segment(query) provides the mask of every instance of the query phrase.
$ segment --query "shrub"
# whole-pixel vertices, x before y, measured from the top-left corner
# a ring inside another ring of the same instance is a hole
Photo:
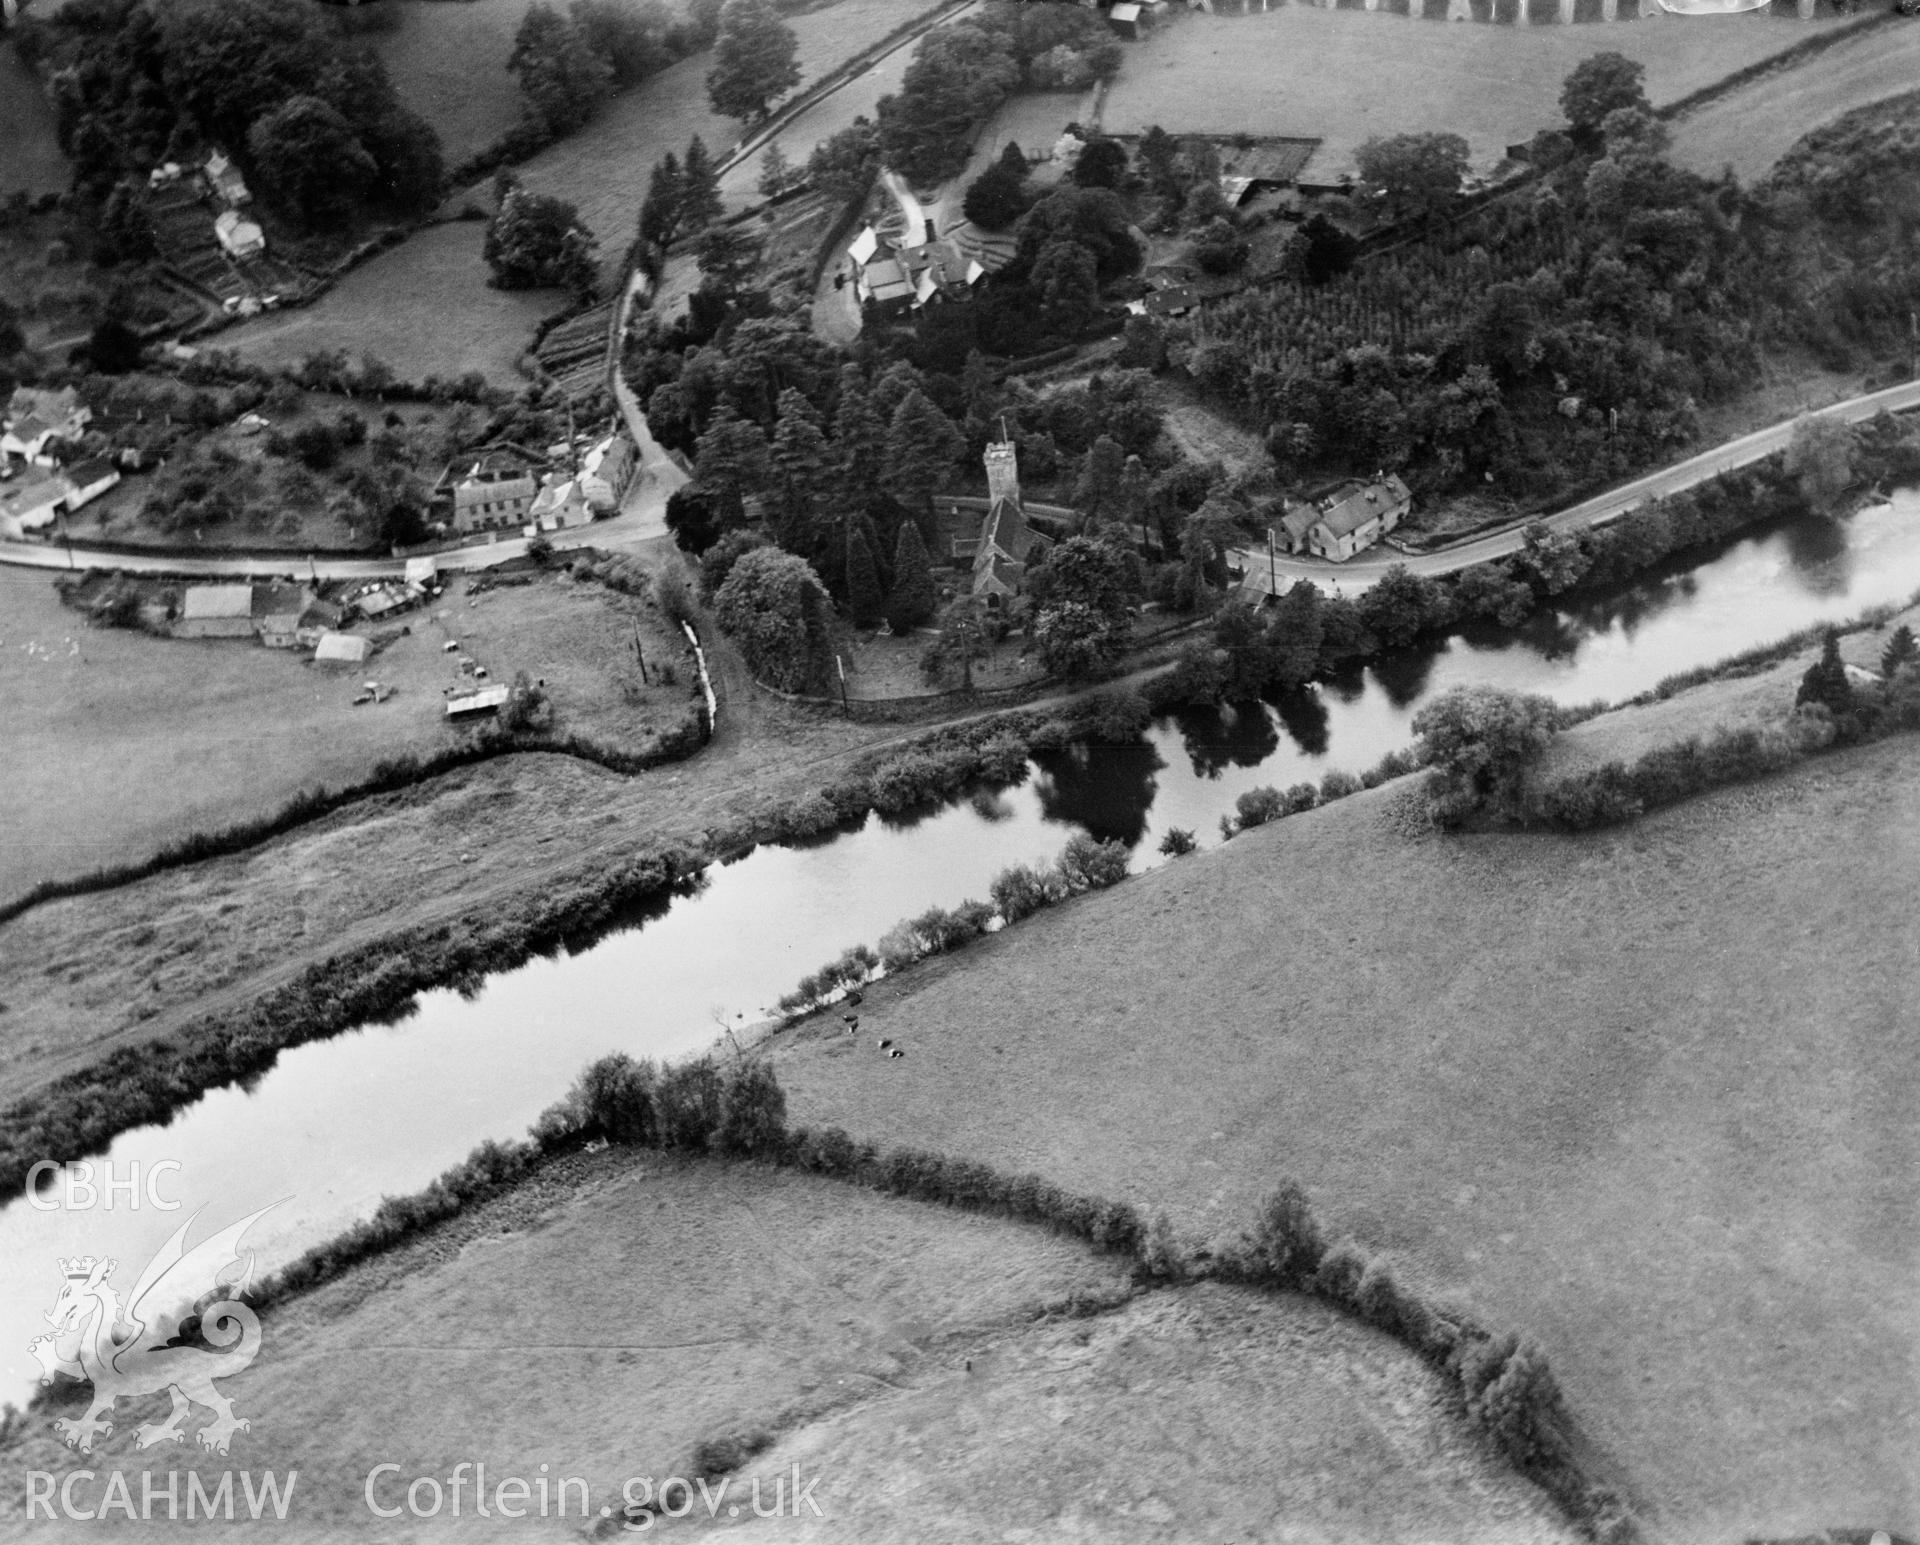
[[[1561,1396],[1543,1353],[1531,1343],[1520,1343],[1512,1334],[1474,1346],[1460,1364],[1462,1388],[1470,1418],[1489,1434],[1508,1458],[1523,1470],[1555,1461],[1564,1456],[1565,1444],[1559,1420],[1562,1406]]]
[[[1298,1289],[1309,1285],[1314,1279],[1327,1249],[1305,1193],[1293,1182],[1285,1182],[1266,1199],[1252,1231],[1241,1241],[1236,1263],[1239,1273],[1252,1281],[1279,1288]]]
[[[594,1062],[580,1075],[569,1103],[581,1113],[585,1125],[614,1142],[631,1145],[657,1144],[660,1134],[655,1112],[654,1091],[657,1075],[651,1063],[637,1063],[625,1053],[613,1053]]]
[[[1316,807],[1320,801],[1319,791],[1310,783],[1302,782],[1291,787],[1285,792],[1286,814],[1291,815],[1305,812]]]
[[[1016,923],[1058,900],[1064,888],[1055,872],[1022,864],[1005,869],[991,881],[990,892],[994,905],[1006,923]]]
[[[1235,809],[1238,828],[1245,829],[1265,824],[1288,813],[1286,798],[1273,786],[1262,786],[1242,793],[1236,800]]]
[[[1355,1305],[1358,1288],[1371,1260],[1362,1247],[1350,1237],[1341,1240],[1325,1252],[1315,1273],[1313,1288],[1316,1293],[1334,1303],[1349,1307]]]
[[[778,1156],[786,1142],[786,1098],[772,1070],[764,1061],[747,1061],[735,1067],[726,1078],[720,1122],[715,1135],[715,1144],[721,1152],[739,1156]]]
[[[1066,845],[1058,861],[1058,871],[1071,891],[1078,892],[1110,887],[1127,877],[1129,854],[1126,845],[1116,840],[1100,842],[1085,833],[1077,833]]]
[[[1324,804],[1339,800],[1361,791],[1364,786],[1361,779],[1343,770],[1335,769],[1328,771],[1323,778],[1320,787],[1320,802]]]
[[[695,1150],[707,1148],[721,1128],[725,1093],[723,1080],[709,1057],[704,1057],[669,1067],[659,1075],[655,1088],[655,1106],[659,1128],[659,1142],[662,1147]]]
[[[1176,826],[1168,829],[1157,848],[1163,856],[1174,857],[1184,856],[1195,851],[1198,845],[1193,830]]]
[[[711,1481],[735,1472],[771,1445],[773,1440],[770,1434],[756,1429],[750,1432],[730,1434],[701,1441],[695,1448],[692,1463],[692,1475],[699,1480]]]

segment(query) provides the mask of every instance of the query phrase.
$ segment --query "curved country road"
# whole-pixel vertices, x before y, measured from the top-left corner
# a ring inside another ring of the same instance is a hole
[[[77,546],[70,551],[59,543],[0,541],[0,562],[42,568],[93,567],[194,576],[231,577],[309,572],[331,579],[397,576],[405,571],[403,558],[330,559],[314,562],[294,553],[201,555],[164,553],[125,554]],[[1786,448],[1797,416],[1700,453],[1544,518],[1547,527],[1564,533],[1606,524],[1649,500],[1666,497]],[[1343,564],[1295,557],[1275,558],[1275,567],[1293,577],[1337,584],[1343,592],[1364,590],[1397,563],[1425,576],[1443,574],[1512,554],[1523,546],[1522,525],[1424,554],[1363,557]],[[626,546],[655,539],[663,530],[655,508],[683,477],[648,436],[641,444],[650,448],[643,494],[615,519],[553,534],[554,548]],[[1920,408],[1920,381],[1913,381],[1814,410],[1811,416],[1859,423],[1883,411],[1898,412]],[[443,570],[484,569],[522,554],[526,543],[517,539],[448,550],[434,555]],[[630,425],[645,428],[630,394],[621,394],[620,406]]]
[[[1797,416],[1700,453],[1543,518],[1544,525],[1557,532],[1580,531],[1605,524],[1649,501],[1677,494],[1722,473],[1756,462],[1787,447]],[[1328,587],[1334,581],[1343,594],[1364,590],[1393,567],[1400,564],[1420,575],[1441,575],[1510,555],[1523,547],[1525,524],[1465,541],[1435,552],[1407,555],[1390,552],[1337,563],[1326,560],[1278,556],[1273,563],[1278,571]],[[1835,403],[1804,416],[1861,422],[1883,411],[1900,412],[1920,407],[1920,380]]]

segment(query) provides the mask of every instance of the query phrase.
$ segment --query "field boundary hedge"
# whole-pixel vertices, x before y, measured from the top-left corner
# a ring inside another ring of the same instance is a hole
[[[241,852],[363,801],[419,785],[450,772],[512,754],[565,755],[628,776],[688,758],[707,745],[713,731],[704,701],[696,701],[693,712],[647,751],[631,752],[578,735],[517,735],[490,725],[463,743],[421,757],[411,753],[378,761],[366,779],[331,790],[323,786],[297,793],[276,811],[213,831],[192,833],[135,862],[99,868],[81,876],[43,881],[13,900],[0,903],[0,925],[14,920],[41,904],[117,888],[168,870]]]
[[[1896,11],[1888,10],[1835,27],[1796,43],[1778,53],[1744,66],[1721,78],[1655,109],[1655,117],[1669,121],[1678,120],[1719,98],[1767,76],[1796,67],[1807,60],[1863,33],[1905,20]]]
[[[587,1067],[565,1098],[544,1112],[521,1141],[487,1141],[418,1194],[384,1199],[372,1217],[312,1248],[254,1291],[261,1310],[337,1279],[349,1269],[526,1182],[559,1159],[603,1143],[796,1170],[884,1194],[1047,1228],[1130,1263],[1136,1288],[1153,1289],[1207,1281],[1314,1298],[1398,1341],[1439,1376],[1460,1413],[1510,1466],[1545,1492],[1594,1539],[1626,1545],[1640,1536],[1637,1522],[1619,1492],[1585,1474],[1575,1425],[1542,1350],[1514,1334],[1496,1335],[1465,1314],[1434,1303],[1348,1236],[1329,1243],[1304,1190],[1287,1180],[1270,1193],[1250,1226],[1216,1248],[1183,1246],[1162,1212],[1149,1225],[1134,1204],[1066,1190],[1035,1173],[1014,1174],[931,1150],[858,1142],[843,1129],[787,1125],[785,1095],[766,1063],[742,1058],[723,1071],[709,1056],[661,1069],[615,1053]]]

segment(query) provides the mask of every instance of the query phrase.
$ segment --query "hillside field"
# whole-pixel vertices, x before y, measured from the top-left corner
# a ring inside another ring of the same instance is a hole
[[[520,120],[522,99],[517,80],[506,68],[516,32],[528,11],[529,0],[388,0],[399,20],[393,30],[373,33],[366,39],[384,65],[402,102],[429,122],[439,134],[449,167],[485,148]]]
[[[54,133],[54,113],[38,80],[28,71],[10,47],[0,47],[0,195],[22,190],[35,194],[65,191],[69,181],[69,168]]]
[[[1729,166],[1744,183],[1759,181],[1809,131],[1863,105],[1913,91],[1920,80],[1920,25],[1909,24],[1880,29],[1843,42],[1796,66],[1767,76],[1704,105],[1675,124],[1669,160],[1709,178]]]
[[[1548,1351],[1579,1419],[1672,1539],[1785,1538],[1840,1524],[1914,1531],[1920,1520],[1914,1368],[1920,1301],[1912,1195],[1920,1160],[1905,1092],[1920,1075],[1913,1014],[1913,876],[1920,861],[1920,744],[1909,738],[1827,757],[1776,780],[1724,790],[1601,834],[1409,835],[1403,782],[1258,830],[1037,918],[867,992],[860,1029],[901,1043],[903,1062],[861,1055],[831,1021],[785,1033],[775,1059],[796,1119],[947,1150],[1159,1209],[1200,1239],[1220,1234],[1282,1175],[1304,1183],[1334,1234],[1349,1232],[1493,1325],[1535,1335]]]
[[[642,688],[626,650],[634,615],[643,617],[654,659],[673,659],[673,647],[657,621],[606,590],[561,579],[487,592],[469,609],[457,581],[432,614],[417,611],[402,619],[413,629],[360,667],[344,671],[312,666],[299,652],[264,649],[251,640],[160,640],[138,631],[94,628],[60,603],[45,571],[0,568],[0,770],[33,820],[10,824],[0,850],[0,899],[9,899],[43,880],[136,860],[195,831],[214,830],[276,809],[302,789],[363,780],[379,759],[451,745],[441,689],[464,680],[441,645],[452,637],[503,681],[521,668],[548,682],[564,726],[614,742],[642,742],[678,721],[686,706],[685,688]],[[352,706],[363,679],[376,679],[400,689],[387,703]]]
[[[1501,1469],[1443,1406],[1434,1376],[1396,1344],[1311,1302],[1210,1288],[1128,1297],[1125,1270],[1043,1230],[878,1195],[792,1173],[610,1152],[584,1158],[267,1315],[260,1361],[224,1386],[253,1427],[233,1440],[234,1462],[300,1474],[288,1522],[381,1541],[465,1537],[448,1521],[375,1520],[362,1499],[369,1469],[398,1463],[397,1500],[414,1475],[448,1476],[457,1461],[485,1461],[491,1478],[534,1473],[537,1462],[588,1481],[591,1510],[615,1508],[630,1477],[694,1476],[693,1449],[704,1439],[760,1433],[780,1441],[742,1466],[712,1528],[717,1535],[886,1542],[1041,1537],[1107,1541],[1236,1537],[1280,1523],[1309,1537],[1411,1545],[1444,1537],[1500,1545],[1562,1545],[1572,1539],[1537,1492]],[[25,1468],[68,1471],[79,1463],[38,1423],[0,1455],[0,1519],[19,1508]],[[750,1514],[750,1481],[791,1474],[817,1478],[821,1519],[763,1523]],[[135,1466],[131,1406],[93,1462]],[[573,1517],[510,1538],[579,1538]],[[694,1514],[672,1537],[709,1523],[697,1490]]]
[[[481,221],[454,221],[422,229],[397,246],[353,269],[312,304],[212,334],[209,344],[267,364],[293,364],[314,351],[343,350],[355,357],[368,352],[387,362],[402,379],[417,382],[432,374],[452,379],[477,370],[492,384],[513,387],[525,384],[516,363],[531,346],[535,325],[568,305],[563,291],[505,291],[489,287],[481,252],[486,226]]]
[[[1465,136],[1476,168],[1499,161],[1504,147],[1562,122],[1557,100],[1564,76],[1592,52],[1618,51],[1646,66],[1646,92],[1656,106],[1671,101],[1841,22],[1754,14],[1702,20],[1661,14],[1646,20],[1527,26],[1429,22],[1401,15],[1294,4],[1246,16],[1185,14],[1130,51],[1105,103],[1101,125],[1110,133],[1135,135],[1156,122],[1172,132],[1307,136],[1324,140],[1308,169],[1316,179],[1352,170],[1356,148],[1369,137],[1437,130]],[[1788,144],[1809,126],[1803,122],[1789,133]]]

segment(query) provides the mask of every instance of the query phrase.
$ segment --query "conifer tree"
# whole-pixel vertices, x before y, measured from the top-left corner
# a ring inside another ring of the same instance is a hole
[[[895,552],[893,586],[887,608],[889,623],[896,632],[906,632],[928,621],[934,613],[937,599],[927,548],[916,523],[911,520],[903,520]]]
[[[886,446],[885,487],[901,503],[919,518],[931,520],[933,493],[950,480],[965,443],[958,430],[924,393],[915,388],[900,399],[888,430]]]
[[[690,141],[681,164],[680,177],[679,229],[684,232],[698,231],[717,220],[722,212],[717,170],[700,136],[695,134]]]
[[[846,548],[846,602],[850,618],[857,627],[872,627],[879,621],[883,610],[881,585],[872,550],[859,523],[850,524]]]

